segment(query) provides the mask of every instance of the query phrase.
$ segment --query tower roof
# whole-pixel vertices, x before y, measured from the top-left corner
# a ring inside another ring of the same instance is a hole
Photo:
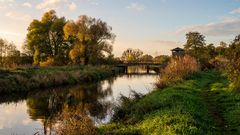
[[[176,52],[180,51],[184,51],[184,49],[178,47],[171,50],[172,51],[178,51]]]

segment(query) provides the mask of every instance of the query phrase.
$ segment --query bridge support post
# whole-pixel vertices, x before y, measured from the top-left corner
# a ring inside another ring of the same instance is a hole
[[[125,66],[124,69],[124,71],[127,75],[128,71],[128,66]]]
[[[147,72],[149,75],[150,68],[149,64],[148,66],[147,64]]]

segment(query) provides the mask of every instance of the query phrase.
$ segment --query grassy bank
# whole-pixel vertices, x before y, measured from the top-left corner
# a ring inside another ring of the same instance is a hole
[[[129,99],[123,100],[123,104],[116,109],[115,115],[111,123],[103,126],[99,127],[99,134],[140,134],[173,135],[178,134],[197,135],[203,135],[210,134],[208,135],[222,134],[222,130],[226,130],[226,134],[231,132],[227,131],[232,131],[231,133],[239,133],[240,119],[240,110],[239,106],[240,102],[240,94],[233,92],[227,92],[227,82],[225,77],[221,77],[219,73],[214,71],[209,71],[196,74],[190,77],[186,80],[176,85],[167,87],[162,90],[157,90],[141,98]],[[212,116],[216,113],[217,117]]]
[[[119,72],[119,69],[113,67],[107,66],[71,66],[67,67],[60,67],[38,68],[32,68],[20,69],[4,70],[0,70],[0,93],[12,93],[19,92],[28,91],[36,89],[46,88],[58,86],[63,85],[78,84],[76,83],[86,82],[97,81],[111,76]]]

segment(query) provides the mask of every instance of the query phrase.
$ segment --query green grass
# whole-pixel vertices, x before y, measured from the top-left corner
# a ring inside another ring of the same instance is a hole
[[[31,91],[35,89],[39,89],[59,86],[64,85],[68,85],[75,84],[83,82],[88,82],[97,81],[111,76],[115,74],[119,69],[113,67],[107,66],[66,66],[64,67],[60,67],[38,68],[28,68],[22,69],[20,68],[8,70],[0,70],[0,93],[11,93]]]
[[[218,104],[221,109],[221,112],[225,121],[226,129],[229,134],[234,135],[239,135],[240,133],[240,93],[236,91],[230,91],[228,87],[229,86],[229,82],[223,77],[220,77],[217,82],[211,85],[211,90],[214,94],[214,99]]]
[[[169,135],[212,135],[221,134],[216,124],[214,119],[210,114],[208,105],[203,97],[203,93],[208,91],[209,87],[216,92],[216,89],[221,88],[221,91],[228,89],[225,87],[228,83],[225,77],[221,77],[219,72],[213,71],[207,71],[187,77],[189,79],[180,83],[161,90],[157,90],[141,98],[124,100],[123,104],[115,109],[115,114],[112,121],[108,124],[100,126],[98,130],[100,134],[138,134]],[[239,129],[240,119],[240,94],[233,92],[226,92],[213,95],[213,100],[217,100],[217,106],[221,107],[224,111],[224,117],[226,120],[229,130],[234,127],[234,130]],[[235,104],[237,100],[239,104]]]

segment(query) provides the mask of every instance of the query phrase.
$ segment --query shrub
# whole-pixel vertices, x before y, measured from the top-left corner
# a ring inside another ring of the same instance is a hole
[[[46,61],[42,62],[40,62],[40,66],[42,67],[53,66],[54,64],[54,58],[48,57]]]
[[[212,67],[216,69],[223,70],[225,70],[226,67],[228,62],[227,58],[226,58],[223,56],[218,56],[214,58],[208,61],[210,62],[208,62],[211,66]]]
[[[240,91],[240,58],[236,59],[235,61],[231,61],[228,63],[227,70],[228,77],[231,82],[230,84],[230,88],[233,90],[235,90]]]
[[[200,70],[200,65],[195,58],[188,55],[186,55],[182,57],[173,57],[166,67],[160,72],[160,75],[157,81],[156,86],[159,88],[163,88],[170,85],[178,82],[183,80],[187,76],[197,72]]]
[[[93,122],[88,116],[87,114],[83,112],[84,111],[79,108],[71,108],[67,106],[65,106],[62,113],[61,112],[59,124],[57,131],[57,134],[62,135],[95,135],[97,134],[96,129]]]

